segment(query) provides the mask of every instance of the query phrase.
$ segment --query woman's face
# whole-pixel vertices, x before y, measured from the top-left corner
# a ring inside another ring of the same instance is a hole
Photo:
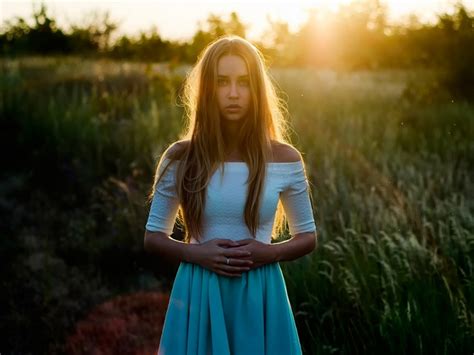
[[[250,83],[246,63],[240,56],[234,55],[225,55],[219,58],[217,72],[217,95],[219,111],[223,119],[232,120],[239,120],[246,116],[249,110],[250,104]]]

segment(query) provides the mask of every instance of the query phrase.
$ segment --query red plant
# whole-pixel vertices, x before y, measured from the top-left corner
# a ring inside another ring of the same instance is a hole
[[[156,354],[160,339],[165,315],[169,300],[169,294],[158,292],[138,292],[133,294],[120,296],[96,307],[82,320],[77,323],[73,332],[67,339],[65,347],[68,354],[76,355],[83,354],[103,355],[114,354],[130,354],[137,355]]]

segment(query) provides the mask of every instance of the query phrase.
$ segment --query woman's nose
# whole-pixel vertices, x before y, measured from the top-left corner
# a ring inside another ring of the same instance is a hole
[[[239,93],[238,92],[237,85],[235,84],[231,84],[230,88],[229,97],[238,97]]]

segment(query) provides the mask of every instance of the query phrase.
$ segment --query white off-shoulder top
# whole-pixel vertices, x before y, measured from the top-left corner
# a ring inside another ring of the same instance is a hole
[[[289,232],[293,236],[299,233],[317,231],[308,189],[309,185],[302,160],[293,162],[268,162],[264,190],[260,210],[260,224],[257,232],[256,239],[264,243],[270,244],[278,201],[281,200],[288,222]],[[220,169],[216,170],[211,178],[206,190],[206,201],[203,219],[203,233],[201,243],[215,238],[237,240],[253,238],[244,220],[244,213],[247,191],[248,165],[244,162],[224,162],[224,174],[220,173]],[[168,235],[172,233],[179,206],[175,181],[175,173],[178,162],[173,160],[165,174],[156,186],[145,228],[151,232],[161,231]],[[160,173],[170,160],[165,157],[160,167]],[[191,237],[191,244],[199,242]]]

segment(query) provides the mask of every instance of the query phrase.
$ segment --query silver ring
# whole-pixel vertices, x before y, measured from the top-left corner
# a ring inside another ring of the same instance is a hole
[[[226,264],[229,265],[229,263],[230,259],[226,257]]]

